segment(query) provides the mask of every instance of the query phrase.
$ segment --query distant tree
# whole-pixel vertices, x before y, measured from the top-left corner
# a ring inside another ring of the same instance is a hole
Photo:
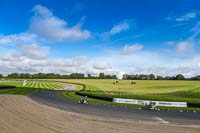
[[[191,80],[200,80],[200,75],[197,76],[193,77],[192,76]]]
[[[85,78],[84,74],[80,73],[72,73],[71,75],[70,73],[70,78],[75,79],[84,79]]]
[[[104,78],[107,79],[112,79],[112,76],[110,75],[105,75]]]
[[[69,79],[71,77],[68,75],[62,75],[61,78],[65,79]]]
[[[59,78],[63,77],[59,74],[55,74],[55,77],[52,78]]]
[[[124,79],[124,80],[128,79],[128,75],[126,74],[124,74],[122,79]]]
[[[6,77],[11,78],[20,78],[19,74],[17,73],[13,73],[11,74],[10,74]]]
[[[105,74],[104,73],[100,73],[99,76],[100,79],[104,79],[105,78]]]
[[[155,80],[155,75],[154,74],[150,74],[148,77],[148,79],[153,80]]]
[[[0,78],[3,78],[3,76],[4,75],[0,74]]]
[[[173,76],[167,76],[166,75],[165,80],[175,80],[177,78]]]
[[[88,74],[87,77],[89,79],[93,78],[92,77],[91,74]]]
[[[165,79],[161,76],[156,76],[156,80],[162,80]]]
[[[93,79],[118,79],[116,75],[109,75],[111,74],[106,75],[103,73],[99,73],[99,76],[93,76],[90,74],[88,74],[86,78],[83,73],[72,73],[69,75],[63,75],[52,73],[38,73],[34,74],[24,73],[19,74],[17,73],[12,73],[7,76],[9,78],[14,78],[31,79],[29,78],[36,79],[62,79],[86,79],[84,78]],[[179,74],[175,76],[165,76],[167,77],[156,76],[153,74],[146,75],[142,74],[131,75],[125,74],[124,76],[123,74],[123,79],[134,80],[155,80],[153,79],[160,80],[194,80],[200,80],[200,75],[191,78],[187,78],[187,79],[181,74]],[[3,77],[0,73],[0,78]]]
[[[139,80],[147,80],[148,79],[148,75],[140,74],[139,76]]]
[[[110,74],[106,75],[104,73],[100,73],[98,78],[101,79],[117,79],[117,76],[115,75],[108,75]]]
[[[178,80],[184,80],[186,78],[181,74],[177,74],[179,75],[176,75],[175,79]]]
[[[111,78],[114,79],[118,79],[116,75],[112,75]]]
[[[93,76],[90,74],[88,74],[87,77],[87,79],[96,79],[100,77],[94,76]]]
[[[58,78],[59,78],[57,74],[57,77],[56,74],[52,73],[49,73],[45,74],[45,76],[47,79]]]
[[[22,73],[17,75],[19,75],[19,78],[28,79],[32,76],[28,73]]]

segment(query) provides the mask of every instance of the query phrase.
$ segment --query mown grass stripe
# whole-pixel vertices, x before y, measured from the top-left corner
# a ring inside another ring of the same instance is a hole
[[[50,83],[46,84],[48,85],[49,89],[54,89],[54,86]]]
[[[47,87],[47,83],[43,82],[42,84],[42,88],[45,89],[50,89]]]
[[[33,82],[27,82],[25,86],[26,87],[30,87],[32,83]]]
[[[39,88],[39,82],[36,82],[34,88]]]
[[[62,89],[62,87],[56,84],[52,84],[54,83],[50,84],[52,85],[54,89]]]
[[[9,92],[14,90],[12,89],[3,89],[5,90],[0,90],[0,94],[4,94]],[[15,90],[16,90],[16,89],[15,88]]]
[[[45,87],[51,90],[53,89],[51,85],[48,83],[47,84],[46,82]]]
[[[59,84],[54,84],[58,87],[56,88],[63,89],[64,87],[64,86]]]
[[[23,89],[19,88],[21,89],[18,88],[16,89],[14,89],[10,90],[10,89],[6,91],[1,91],[0,93],[5,94],[15,94]]]
[[[36,83],[35,82],[31,82],[31,85],[28,87],[32,88],[35,88]]]
[[[28,89],[21,91],[23,92],[20,92],[21,95],[25,95],[30,93],[34,91],[35,90],[37,89],[31,88],[26,88]]]
[[[39,88],[42,89],[42,82],[39,82]]]
[[[54,90],[55,88],[56,90],[56,86],[54,84],[50,83],[50,84]]]

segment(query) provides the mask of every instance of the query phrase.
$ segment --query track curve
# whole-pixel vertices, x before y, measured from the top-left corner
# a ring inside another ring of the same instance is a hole
[[[117,107],[102,105],[91,104],[85,105],[79,104],[75,101],[69,100],[61,96],[60,95],[61,90],[41,90],[30,94],[29,97],[34,100],[40,103],[56,108],[67,111],[83,114],[87,114],[99,116],[120,118],[133,120],[136,121],[143,121],[154,122],[164,124],[170,123],[180,124],[184,124],[199,125],[200,127],[200,113],[183,112],[173,111],[158,111],[142,110],[130,108]]]

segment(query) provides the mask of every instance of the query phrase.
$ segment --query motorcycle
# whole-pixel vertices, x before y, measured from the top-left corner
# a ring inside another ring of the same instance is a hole
[[[88,99],[86,95],[85,97],[81,98],[79,102],[77,103],[82,104],[88,104]]]
[[[148,105],[146,102],[146,108],[149,110],[157,110],[156,105],[156,103],[154,102],[150,102]]]

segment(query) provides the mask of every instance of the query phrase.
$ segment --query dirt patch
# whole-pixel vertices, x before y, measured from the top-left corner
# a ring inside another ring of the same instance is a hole
[[[65,132],[74,133],[116,133],[150,133],[148,132],[157,133],[172,133],[170,132],[177,133],[199,133],[200,127],[196,126],[178,125],[165,124],[151,123],[139,122],[121,119],[100,117],[80,114],[69,112],[64,111],[43,105],[36,102],[25,96],[9,95],[0,95],[0,133],[37,133],[35,132],[42,133],[67,133]]]
[[[64,89],[67,90],[76,90],[76,85],[74,84],[63,83]]]
[[[58,82],[54,82],[52,83],[58,84],[64,86],[64,88],[62,89],[59,88],[59,89],[56,90],[69,90],[69,91],[76,90],[76,85],[74,84],[66,83]],[[57,89],[53,89],[55,90]]]

